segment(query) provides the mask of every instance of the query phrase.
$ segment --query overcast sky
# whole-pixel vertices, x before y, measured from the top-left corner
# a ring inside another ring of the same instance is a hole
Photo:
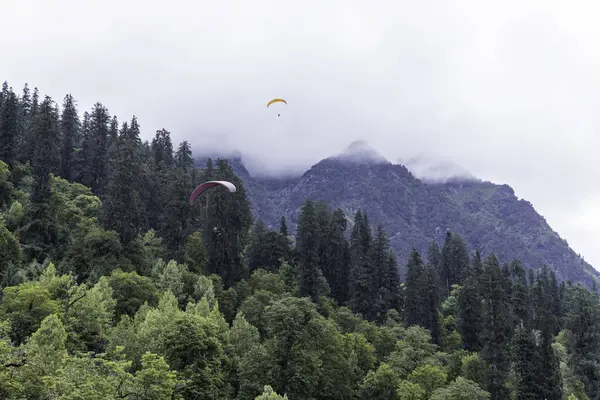
[[[519,197],[527,199],[584,258],[600,269],[600,169],[598,164],[600,116],[600,44],[599,3],[594,1],[388,0],[308,0],[172,1],[1,0],[0,49],[0,77],[20,91],[25,81],[61,102],[66,93],[74,94],[82,113],[99,100],[123,121],[137,115],[144,139],[150,139],[158,128],[168,129],[176,142],[187,138],[193,145],[234,147],[263,163],[262,169],[277,171],[304,168],[344,148],[353,140],[364,139],[392,161],[426,152],[455,162],[482,179],[511,185]],[[285,97],[289,105],[266,110],[266,102],[275,97]]]

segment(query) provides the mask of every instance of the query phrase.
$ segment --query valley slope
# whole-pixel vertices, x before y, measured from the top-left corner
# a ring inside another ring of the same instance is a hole
[[[239,154],[227,157],[238,175],[243,181],[252,204],[255,217],[260,218],[271,228],[278,228],[282,214],[286,217],[291,235],[295,232],[296,225],[302,204],[306,199],[323,200],[331,207],[340,207],[345,211],[351,227],[354,213],[359,209],[367,212],[370,222],[383,224],[401,265],[406,263],[409,253],[413,247],[425,254],[430,241],[435,240],[442,245],[447,230],[458,233],[467,243],[471,252],[478,248],[484,256],[494,251],[502,263],[517,258],[528,268],[539,268],[545,264],[556,272],[558,278],[591,285],[593,281],[600,282],[600,273],[582,259],[549,225],[527,200],[517,199],[511,186],[467,178],[439,183],[426,183],[414,176],[405,166],[387,161],[368,148],[364,142],[354,143],[343,153],[320,161],[300,176],[288,178],[253,177],[246,169]],[[205,156],[197,159],[198,166],[204,166]]]

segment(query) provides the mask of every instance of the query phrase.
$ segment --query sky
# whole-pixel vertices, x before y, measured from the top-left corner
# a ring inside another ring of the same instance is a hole
[[[600,270],[600,171],[598,157],[600,118],[600,26],[597,22],[600,3],[592,1],[440,0],[325,0],[156,1],[2,0],[2,22],[0,26],[0,78],[20,91],[25,81],[60,102],[66,93],[74,95],[81,113],[99,101],[123,122],[136,114],[144,139],[151,139],[157,129],[167,128],[176,143],[186,139],[197,149],[236,149],[242,152],[253,173],[279,173],[304,170],[323,158],[338,153],[354,140],[363,139],[390,160],[411,159],[424,153],[457,164],[479,178],[513,186],[517,196],[530,201],[556,231],[589,262]],[[277,96],[289,102],[266,108],[266,102]]]

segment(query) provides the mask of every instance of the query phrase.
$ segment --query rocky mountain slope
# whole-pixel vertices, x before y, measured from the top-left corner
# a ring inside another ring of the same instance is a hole
[[[269,226],[278,227],[281,216],[287,216],[290,232],[294,232],[302,203],[307,199],[322,200],[331,206],[343,208],[351,225],[354,213],[359,209],[367,211],[371,223],[383,223],[401,264],[405,264],[412,247],[425,253],[430,240],[435,239],[442,245],[446,230],[461,234],[472,252],[478,247],[484,256],[493,250],[503,263],[517,257],[528,268],[538,268],[545,264],[555,270],[558,278],[591,285],[594,280],[600,282],[600,274],[571,249],[538,213],[528,201],[518,199],[510,186],[495,184],[471,178],[462,178],[440,183],[426,183],[418,179],[403,165],[391,163],[372,149],[363,141],[350,144],[346,151],[318,162],[301,176],[282,179],[251,176],[245,167],[239,154],[228,158],[245,185],[253,206],[254,214]],[[198,166],[204,166],[205,156],[197,160]]]

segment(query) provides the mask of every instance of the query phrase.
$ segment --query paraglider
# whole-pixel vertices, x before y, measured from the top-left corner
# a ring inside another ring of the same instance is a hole
[[[275,103],[277,103],[281,102],[286,104],[287,106],[287,101],[283,99],[279,98],[278,98],[270,100],[267,104],[267,108],[271,105]],[[279,112],[278,114],[278,118],[280,116]]]
[[[220,185],[228,189],[230,193],[235,193],[237,189],[234,184],[228,181],[208,181],[199,185],[191,194],[189,199],[190,205],[193,205],[197,198],[206,190],[212,187]]]

